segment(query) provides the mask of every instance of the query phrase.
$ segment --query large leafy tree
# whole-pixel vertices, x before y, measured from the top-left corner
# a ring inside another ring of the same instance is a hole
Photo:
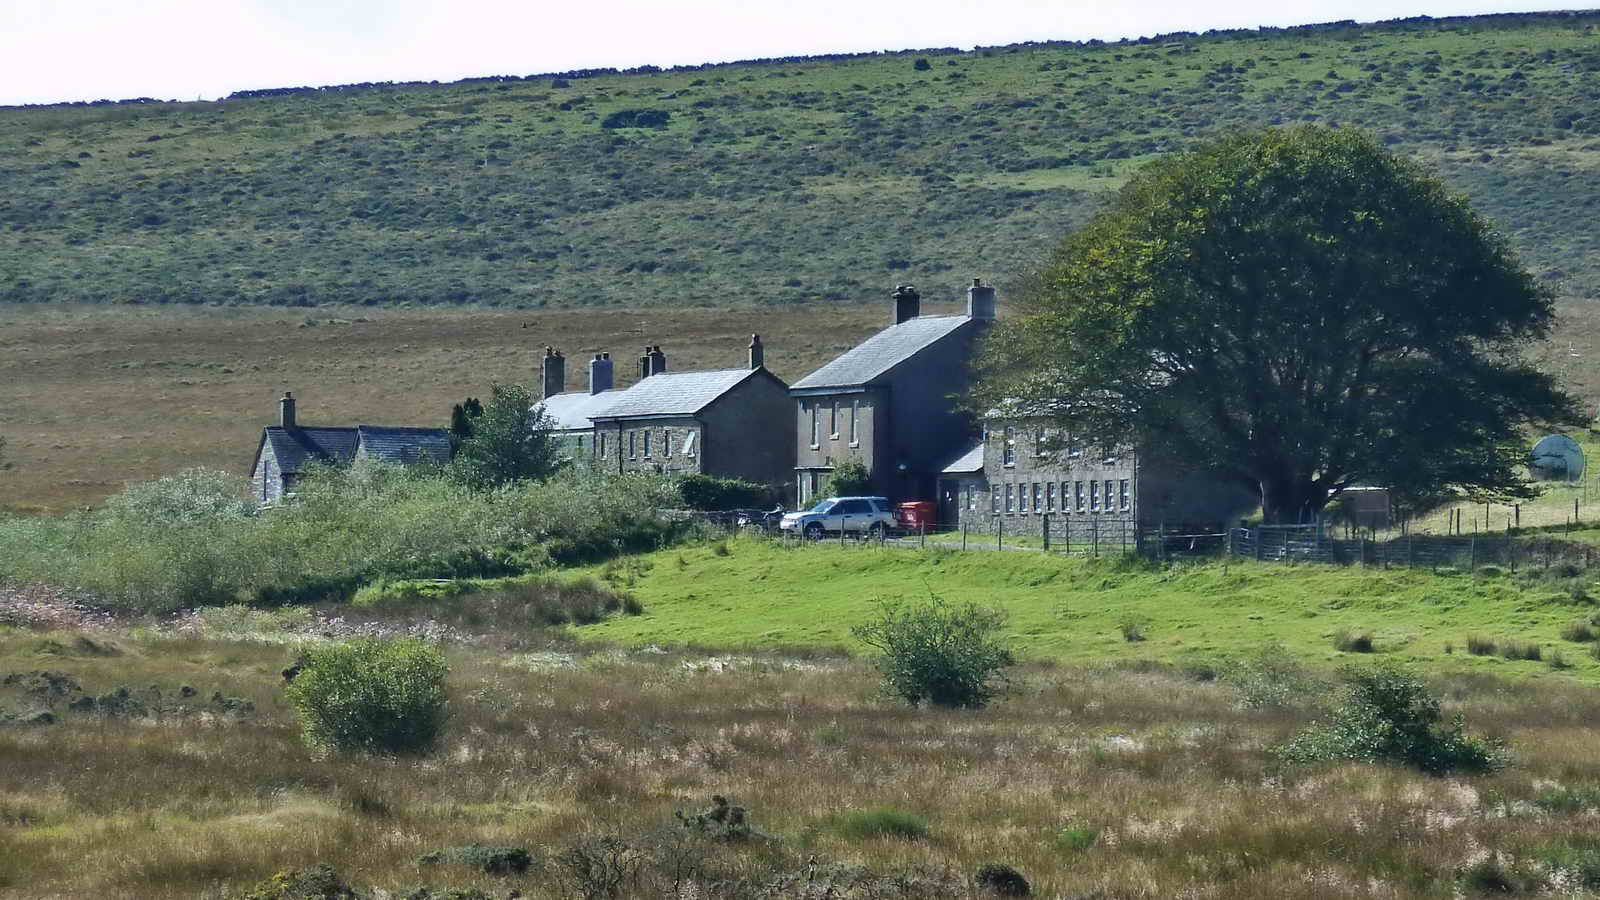
[[[1528,497],[1522,427],[1531,423],[1574,423],[1581,418],[1575,399],[1524,360],[1519,351],[1546,335],[1554,317],[1551,299],[1521,266],[1490,226],[1421,166],[1388,152],[1363,133],[1309,126],[1241,133],[1153,163],[1132,178],[1109,208],[1062,242],[1042,268],[1026,277],[1016,300],[1021,311],[992,331],[979,362],[978,408],[1007,404],[1104,443],[1142,446],[1190,462],[1259,491],[1268,521],[1291,521],[1316,511],[1354,482],[1386,485],[1406,499],[1459,491],[1484,500]]]
[[[460,441],[451,463],[451,470],[465,483],[478,488],[491,488],[521,480],[546,478],[559,469],[562,463],[552,421],[536,403],[530,391],[519,385],[497,385],[492,386],[492,397],[477,416],[470,417],[467,437]]]

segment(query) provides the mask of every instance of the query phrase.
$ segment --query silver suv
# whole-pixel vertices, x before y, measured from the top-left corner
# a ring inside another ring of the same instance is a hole
[[[824,533],[856,532],[875,537],[881,536],[895,526],[892,506],[886,497],[836,497],[822,500],[810,509],[787,514],[779,521],[780,532],[798,534],[813,539],[820,538]]]

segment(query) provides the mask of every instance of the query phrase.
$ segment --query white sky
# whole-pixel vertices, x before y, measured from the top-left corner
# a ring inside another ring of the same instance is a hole
[[[1347,19],[1369,21],[1425,14],[1439,16],[1593,6],[1548,0],[1319,0],[1211,2],[1188,0],[1101,0],[1095,3],[1030,0],[816,0],[791,4],[754,0],[465,0],[118,0],[0,0],[0,105],[105,98],[213,99],[239,89],[394,80],[452,80],[472,76],[546,72],[588,67],[685,64],[773,56],[1004,43],[1037,40],[1135,37],[1171,31],[1301,24]]]

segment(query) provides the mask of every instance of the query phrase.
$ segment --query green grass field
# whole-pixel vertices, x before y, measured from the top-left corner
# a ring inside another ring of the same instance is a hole
[[[1519,677],[1551,677],[1550,655],[1557,651],[1572,667],[1562,677],[1600,678],[1600,665],[1588,653],[1589,645],[1561,640],[1562,627],[1594,615],[1593,601],[1573,601],[1570,586],[1533,574],[1479,577],[1310,565],[1211,562],[1160,568],[1127,559],[1066,558],[1029,552],[953,551],[816,546],[792,550],[763,541],[736,539],[712,545],[663,551],[612,566],[602,574],[639,597],[647,612],[576,630],[582,637],[633,646],[650,644],[759,649],[824,646],[860,649],[848,630],[871,617],[876,599],[920,600],[934,593],[949,601],[998,605],[1009,613],[1008,636],[1027,658],[1075,663],[1143,660],[1179,663],[1245,656],[1276,643],[1293,657],[1331,666],[1357,657],[1333,649],[1339,632],[1371,633],[1377,653],[1444,671],[1481,671]],[[1469,655],[1467,636],[1542,645],[1543,662]],[[1121,631],[1126,622],[1139,626],[1146,640],[1128,642]]]

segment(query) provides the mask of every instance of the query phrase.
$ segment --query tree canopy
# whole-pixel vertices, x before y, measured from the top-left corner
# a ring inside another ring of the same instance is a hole
[[[992,331],[981,354],[975,403],[981,408],[1008,407],[1047,417],[1084,440],[1159,451],[1260,491],[1267,521],[1291,521],[1321,510],[1340,490],[1357,483],[1388,486],[1401,500],[1459,492],[1485,500],[1529,497],[1524,425],[1579,422],[1577,401],[1519,353],[1548,333],[1554,315],[1551,298],[1521,266],[1492,227],[1418,164],[1389,153],[1364,133],[1306,126],[1240,133],[1152,163],[1130,179],[1111,206],[1062,242],[1043,266],[1023,279],[1014,314]]]
[[[530,391],[519,385],[494,384],[492,388],[492,398],[475,417],[464,411],[459,424],[453,410],[452,433],[458,435],[457,425],[464,425],[469,436],[461,439],[451,463],[452,471],[464,482],[476,488],[491,488],[524,479],[543,479],[557,471],[562,465],[551,419],[538,408]]]

